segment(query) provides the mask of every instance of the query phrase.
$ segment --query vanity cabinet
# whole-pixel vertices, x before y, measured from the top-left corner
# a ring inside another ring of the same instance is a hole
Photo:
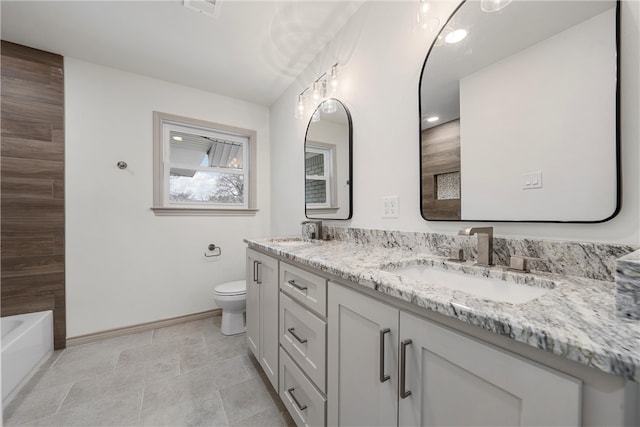
[[[279,363],[278,359],[279,353],[278,339],[279,295],[279,262],[274,258],[251,249],[247,248],[246,255],[246,283],[247,287],[246,306],[246,333],[248,346],[260,364],[276,391],[278,391],[278,385],[279,375],[278,371]]]
[[[561,373],[408,313],[337,284],[331,284],[328,295],[328,425],[410,426],[465,425],[581,425],[581,381]]]
[[[280,266],[280,333],[279,337],[280,347],[280,397],[298,426],[324,426],[326,418],[326,307],[327,279],[283,262]]]
[[[327,387],[328,405],[328,413],[327,424],[333,426],[389,426],[397,424],[398,354],[399,310],[390,306],[334,283],[330,283],[328,297]]]

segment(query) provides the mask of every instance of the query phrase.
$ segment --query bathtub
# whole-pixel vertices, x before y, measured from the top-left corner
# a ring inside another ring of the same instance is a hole
[[[13,398],[20,388],[31,376],[40,365],[49,358],[53,351],[53,311],[44,311],[14,316],[2,317],[0,321],[1,325],[1,369],[0,373],[1,379],[3,408]]]

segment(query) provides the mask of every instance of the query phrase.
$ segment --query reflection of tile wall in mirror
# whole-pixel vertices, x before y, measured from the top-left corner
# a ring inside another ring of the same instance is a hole
[[[446,173],[436,175],[436,198],[440,200],[460,199],[460,171],[456,172]]]

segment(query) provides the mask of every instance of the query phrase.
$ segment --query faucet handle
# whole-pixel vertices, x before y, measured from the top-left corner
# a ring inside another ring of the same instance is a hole
[[[537,261],[548,262],[548,260],[543,258],[524,256],[518,255],[510,256],[510,263],[509,270],[523,272],[528,272],[529,268],[528,261]]]

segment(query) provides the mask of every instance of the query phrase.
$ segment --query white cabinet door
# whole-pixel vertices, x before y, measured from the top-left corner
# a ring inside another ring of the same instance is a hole
[[[250,249],[247,249],[247,306],[246,310],[247,322],[247,340],[250,347],[276,391],[278,391],[278,360],[279,348],[278,339],[279,333],[278,324],[279,316],[278,301],[279,297],[278,274],[278,260]]]
[[[400,343],[406,350],[405,360],[400,354],[400,376],[405,366],[404,378],[406,383],[403,391],[402,376],[400,380],[399,421],[400,426],[440,426],[444,425],[471,426],[527,426],[540,425],[572,426],[581,424],[581,381],[447,329],[401,311],[400,320]]]
[[[260,358],[260,288],[257,282],[257,277],[260,254],[248,248],[246,249],[246,285],[247,289],[246,302],[246,335],[248,347],[259,362]]]
[[[389,426],[397,424],[398,334],[399,310],[334,283],[330,283],[328,291],[328,314],[327,385],[328,411],[327,426]]]

